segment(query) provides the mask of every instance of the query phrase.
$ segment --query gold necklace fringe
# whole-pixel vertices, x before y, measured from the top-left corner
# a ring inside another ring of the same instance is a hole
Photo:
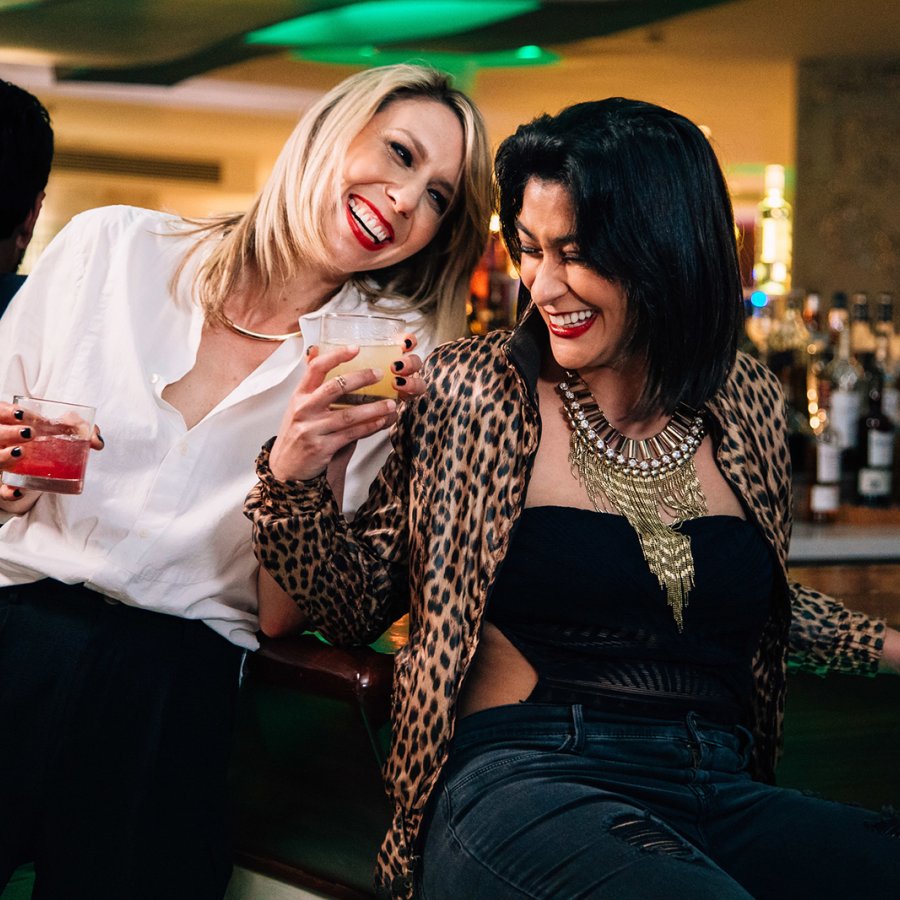
[[[574,475],[584,487],[597,511],[621,513],[637,533],[644,558],[664,590],[679,632],[683,631],[683,617],[689,594],[694,586],[694,565],[689,536],[678,530],[681,522],[707,514],[707,505],[696,472],[694,457],[705,434],[702,416],[685,406],[678,408],[665,429],[645,441],[628,438],[611,425],[578,373],[567,372],[567,378],[558,388],[572,428],[569,461]],[[672,518],[671,525],[661,520],[662,513]]]

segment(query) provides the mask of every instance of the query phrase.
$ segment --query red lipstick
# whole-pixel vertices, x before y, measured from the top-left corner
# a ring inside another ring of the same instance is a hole
[[[589,330],[596,320],[598,316],[594,315],[582,321],[570,326],[555,326],[548,318],[548,328],[552,334],[558,337],[566,339],[573,339],[579,337],[584,334]]]
[[[351,194],[345,209],[345,214],[352,233],[361,246],[370,251],[377,251],[394,239],[393,229],[376,208],[359,195]]]

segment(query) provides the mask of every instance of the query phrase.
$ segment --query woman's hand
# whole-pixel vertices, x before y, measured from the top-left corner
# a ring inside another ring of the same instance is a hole
[[[879,673],[900,675],[900,632],[893,628],[888,628],[886,631],[883,648],[883,654],[879,664]]]
[[[13,468],[17,462],[28,454],[30,442],[40,433],[40,418],[28,411],[8,403],[0,403],[0,470],[8,470]],[[0,504],[3,510],[10,513],[21,514],[32,507],[40,495],[40,491],[26,491],[3,483],[0,487]],[[94,426],[90,447],[95,450],[103,450],[104,442],[98,427]]]
[[[340,376],[328,378],[328,373],[338,365],[352,360],[359,352],[358,347],[344,347],[319,354],[316,348],[310,349],[307,368],[292,397],[281,423],[277,438],[270,454],[269,464],[273,475],[279,480],[309,480],[326,471],[334,457],[357,441],[393,424],[397,417],[397,400],[380,400],[351,407],[331,408],[333,404],[344,394],[378,382],[384,373],[369,369],[348,372]],[[423,361],[416,355],[408,352],[392,362],[391,371],[400,401],[410,399],[424,392],[425,384],[419,373]],[[415,337],[408,333],[404,338],[404,345],[408,351],[415,347]]]

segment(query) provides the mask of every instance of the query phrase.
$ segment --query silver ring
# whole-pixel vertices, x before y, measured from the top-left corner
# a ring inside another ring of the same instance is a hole
[[[340,374],[335,376],[335,380],[338,384],[341,390],[342,394],[347,392],[345,377]]]

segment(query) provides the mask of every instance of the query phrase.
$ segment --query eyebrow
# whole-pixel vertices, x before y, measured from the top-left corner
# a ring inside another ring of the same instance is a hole
[[[573,233],[568,233],[553,239],[549,242],[551,246],[557,247],[572,243],[577,244],[577,236]],[[522,224],[521,220],[517,218],[515,223],[517,230],[521,231],[530,239],[537,242],[538,238],[526,227]]]
[[[415,149],[418,156],[426,161],[430,159],[425,147],[418,139],[415,135],[406,129],[400,128],[399,130],[406,136]],[[442,178],[438,178],[434,182],[437,186],[442,188],[449,194],[451,198],[455,195],[456,189],[453,184]]]

